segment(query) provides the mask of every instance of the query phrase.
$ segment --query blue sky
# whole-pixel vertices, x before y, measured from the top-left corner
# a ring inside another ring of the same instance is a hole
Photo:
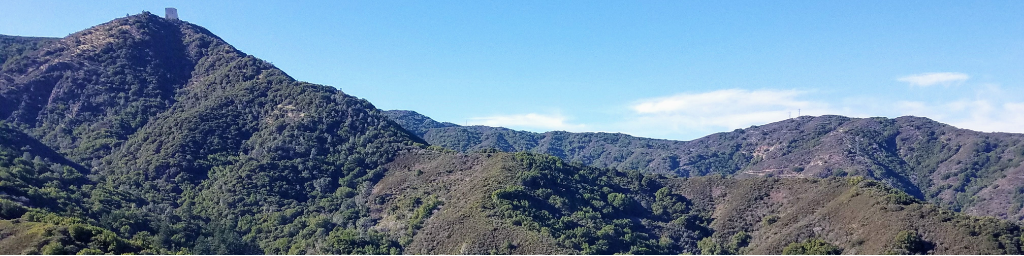
[[[2,1],[0,34],[60,37],[118,17],[147,10],[162,16],[164,6],[178,8],[181,19],[206,27],[246,53],[268,60],[300,80],[338,87],[347,93],[370,100],[381,109],[411,109],[441,121],[498,126],[535,131],[555,130],[621,132],[640,136],[688,140],[712,133],[782,120],[799,112],[806,115],[838,114],[857,117],[919,115],[967,129],[1024,133],[1024,1],[409,1],[214,1]]]

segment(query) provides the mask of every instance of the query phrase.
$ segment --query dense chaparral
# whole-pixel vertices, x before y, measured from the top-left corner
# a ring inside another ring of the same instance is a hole
[[[0,37],[0,254],[683,254],[1020,254],[1022,233],[1024,134],[977,133],[917,117],[886,118],[802,117],[687,141],[657,140],[610,133],[526,132],[502,128],[441,123],[411,111],[386,111],[336,88],[297,81],[273,65],[238,50],[201,26],[144,13],[121,18],[60,38]]]

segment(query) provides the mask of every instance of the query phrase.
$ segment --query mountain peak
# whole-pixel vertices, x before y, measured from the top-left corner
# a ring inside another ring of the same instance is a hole
[[[163,18],[148,12],[115,19],[110,21],[70,35],[62,40],[67,47],[72,47],[78,51],[91,50],[101,50],[108,47],[133,47],[140,43],[152,45],[159,45],[187,43],[188,39],[200,37],[226,44],[218,37],[203,27],[187,22],[179,20],[171,20]]]
[[[439,122],[432,119],[415,111],[407,110],[389,110],[384,112],[384,114],[404,128],[416,135],[422,138],[429,129],[449,127],[458,127],[459,125],[447,122]]]

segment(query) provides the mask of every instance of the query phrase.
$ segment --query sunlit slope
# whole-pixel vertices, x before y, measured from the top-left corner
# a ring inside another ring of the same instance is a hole
[[[423,147],[423,142],[386,118],[370,103],[327,86],[298,82],[267,62],[239,51],[205,29],[186,22],[168,20],[146,13],[114,20],[33,48],[25,47],[14,57],[6,58],[0,77],[0,116],[5,126],[23,133],[68,161],[81,186],[51,193],[68,201],[53,201],[54,207],[29,201],[21,204],[60,217],[49,221],[58,225],[65,218],[79,218],[81,222],[115,231],[120,238],[138,240],[133,250],[123,251],[106,248],[102,252],[169,253],[303,253],[402,252],[392,241],[369,234],[358,224],[369,220],[368,206],[357,196],[384,174],[383,164],[402,151]],[[40,182],[23,189],[45,191],[50,178],[37,173]],[[62,240],[69,254],[85,250]],[[373,244],[368,246],[342,246],[349,241]],[[17,199],[17,194],[7,193],[0,198]],[[320,241],[332,241],[338,245],[326,246]]]
[[[623,134],[554,132],[536,133],[487,126],[461,126],[449,123],[439,123],[413,111],[386,111],[390,117],[431,144],[463,152],[470,152],[491,148],[509,152],[524,151],[554,155],[565,160],[594,166],[641,170],[652,173],[665,173],[693,177],[715,174],[750,176],[807,177],[843,177],[857,175],[884,182],[917,197],[959,211],[975,215],[1017,220],[1024,218],[1024,168],[1024,135],[1007,133],[986,133],[961,129],[920,117],[880,118],[850,118],[839,116],[802,117],[708,136],[690,141],[674,141],[635,137]]]
[[[857,177],[818,179],[749,178],[735,179],[718,177],[680,178],[571,165],[550,156],[522,153],[479,153],[469,154],[422,152],[401,156],[389,166],[390,171],[373,190],[374,214],[382,219],[374,229],[401,236],[409,253],[525,253],[536,254],[573,252],[605,254],[620,253],[719,253],[781,254],[787,245],[811,239],[822,239],[849,254],[886,254],[912,247],[911,253],[959,254],[970,253],[1018,253],[1021,232],[1016,224],[992,218],[980,218],[945,210],[917,200],[907,194],[878,182]],[[908,248],[896,237],[901,233],[913,232],[920,241]],[[740,231],[750,236],[742,244],[732,242]]]

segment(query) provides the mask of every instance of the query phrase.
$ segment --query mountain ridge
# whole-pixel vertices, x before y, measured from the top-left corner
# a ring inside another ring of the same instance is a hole
[[[446,125],[438,127],[423,126],[435,121],[413,112],[387,112],[389,116],[433,145],[469,152],[492,148],[508,152],[526,151],[553,155],[569,161],[578,161],[587,165],[690,176],[702,176],[715,173],[743,176],[819,177],[859,175],[884,181],[917,197],[978,215],[1017,220],[1024,218],[1024,202],[1014,186],[1024,183],[1015,173],[1024,173],[1024,134],[1004,133],[985,133],[956,128],[924,117],[874,118],[851,118],[840,116],[800,117],[748,128],[714,134],[688,141],[677,141],[643,138],[624,134],[551,132],[536,133],[497,127]],[[505,146],[494,143],[497,139],[506,140]]]
[[[92,225],[108,227],[127,237],[142,236],[136,248],[159,248],[168,252],[195,250],[199,253],[252,253],[285,235],[286,225],[266,230],[244,231],[251,239],[234,238],[241,220],[275,214],[258,210],[265,208],[311,209],[288,217],[301,227],[325,211],[349,210],[348,216],[335,218],[323,228],[345,227],[367,218],[366,207],[351,192],[369,186],[385,172],[380,166],[400,152],[422,147],[423,142],[386,118],[369,102],[345,94],[334,88],[297,81],[272,65],[236,49],[200,26],[143,13],[98,25],[8,60],[0,81],[0,94],[5,100],[0,112],[2,119],[88,169],[89,185],[81,188],[83,195],[103,203],[86,203],[79,213],[57,212],[87,220]],[[309,233],[295,239],[296,250],[318,250],[310,240],[326,237]],[[124,192],[126,197],[108,198],[110,191]]]
[[[464,154],[430,143],[414,133],[460,127],[419,118],[432,128],[403,127],[371,103],[328,86],[298,81],[269,63],[240,51],[200,26],[143,13],[104,23],[55,41],[16,40],[2,51],[11,53],[0,71],[0,206],[0,253],[13,254],[533,254],[680,254],[784,253],[796,250],[860,253],[1020,253],[1022,232],[1018,223],[957,213],[921,201],[901,190],[855,174],[822,178],[725,177],[723,166],[737,166],[748,160],[723,161],[727,148],[740,153],[743,144],[704,141],[702,152],[717,152],[701,166],[690,166],[693,178],[624,168],[602,168],[557,158],[582,152],[569,147],[576,135],[561,132],[543,142],[550,155],[524,152],[508,153],[486,147]],[[531,135],[510,133],[478,140],[507,148],[520,147]],[[632,150],[630,138],[614,134],[591,140],[609,145],[608,150],[624,154]],[[983,149],[1000,154],[1014,154],[995,144]],[[471,147],[480,143],[454,136],[452,141]],[[889,120],[867,120],[890,130]],[[725,134],[726,140],[743,137]]]

